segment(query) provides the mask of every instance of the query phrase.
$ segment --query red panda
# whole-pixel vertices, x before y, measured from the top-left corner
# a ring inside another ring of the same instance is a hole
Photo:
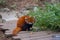
[[[28,30],[29,32],[31,27],[32,29],[32,26],[35,21],[34,17],[33,17],[26,15],[24,16],[23,16],[19,18],[18,17],[16,28],[13,30],[12,34],[15,35],[21,31],[27,31]]]

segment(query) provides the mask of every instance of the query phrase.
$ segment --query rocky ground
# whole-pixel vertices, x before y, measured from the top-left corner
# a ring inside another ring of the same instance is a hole
[[[60,40],[60,36],[59,35],[60,35],[60,33],[54,33],[49,31],[32,32],[32,34],[30,32],[27,31],[23,31],[17,34],[17,36],[11,36],[12,33],[12,31],[16,27],[16,22],[18,21],[14,19],[13,20],[10,20],[11,17],[10,16],[14,14],[11,14],[9,16],[6,14],[6,12],[0,12],[0,14],[2,14],[4,19],[5,18],[6,21],[4,23],[0,23],[0,28],[3,28],[3,29],[0,29],[0,40]],[[9,29],[9,30],[5,31],[5,33],[3,33],[3,29],[5,30],[5,29]],[[58,34],[57,38],[56,36],[52,36]],[[8,12],[8,13],[11,13],[11,12]],[[2,14],[2,13],[5,13],[5,14]],[[12,16],[12,18],[15,18]],[[6,20],[6,17],[8,17]],[[13,13],[15,13],[14,11]],[[54,37],[56,37],[55,39]],[[10,18],[8,19],[8,18]],[[6,15],[5,14],[6,14]],[[15,15],[14,15],[15,16]]]
[[[43,4],[44,0],[37,1],[35,0],[36,1],[30,0],[25,1],[27,0],[12,0],[14,1],[10,0],[5,1],[8,2],[5,4],[8,4],[4,6],[6,7],[1,8],[1,4],[0,7],[0,15],[2,15],[2,19],[4,19],[3,24],[0,19],[0,40],[60,40],[60,35],[59,37],[60,33],[55,33],[48,31],[42,31],[36,32],[32,32],[32,35],[31,33],[27,31],[23,31],[17,34],[17,36],[12,36],[11,33],[12,35],[12,30],[16,27],[16,23],[18,19],[18,17],[23,16],[21,15],[25,15],[30,11],[25,9],[32,8],[35,6],[39,6],[37,5],[42,6],[43,6]],[[4,32],[4,30],[7,30],[5,29],[10,29],[8,30]],[[12,10],[10,9],[14,9],[14,11]],[[49,2],[50,2],[50,1],[49,0]],[[18,10],[19,10],[19,11],[18,12]],[[2,28],[4,29],[1,29]],[[59,36],[56,36],[57,35]]]

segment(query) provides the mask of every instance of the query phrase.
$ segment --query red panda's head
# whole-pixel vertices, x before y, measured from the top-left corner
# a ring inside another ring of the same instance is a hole
[[[34,17],[28,16],[30,17],[25,17],[25,22],[27,22],[29,24],[33,24],[35,21]]]

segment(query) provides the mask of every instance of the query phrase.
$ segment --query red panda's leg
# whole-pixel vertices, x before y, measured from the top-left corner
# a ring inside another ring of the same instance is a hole
[[[16,27],[13,31],[12,34],[15,35],[21,31],[21,28],[20,27]]]

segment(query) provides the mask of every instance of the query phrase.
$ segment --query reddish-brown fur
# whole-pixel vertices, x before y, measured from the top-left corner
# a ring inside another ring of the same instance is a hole
[[[22,29],[22,27],[25,21],[25,18],[27,18],[27,21],[30,22],[34,23],[35,22],[33,17],[27,16],[28,15],[20,17],[17,21],[17,25],[15,29],[14,29],[12,34],[15,35],[21,31]]]

